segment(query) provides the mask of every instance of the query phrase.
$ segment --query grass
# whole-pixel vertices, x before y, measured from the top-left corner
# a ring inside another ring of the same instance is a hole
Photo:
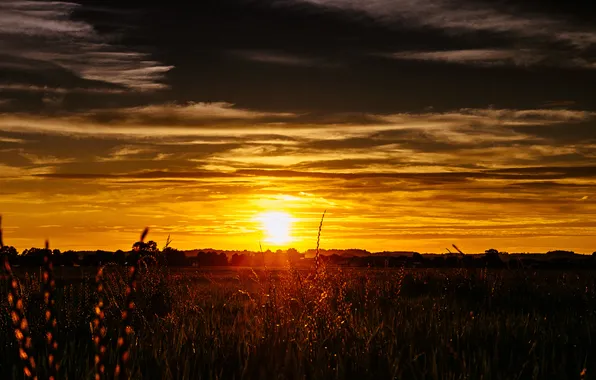
[[[343,269],[319,267],[317,271],[300,271],[290,267],[283,269],[170,270],[141,260],[133,267],[106,266],[95,276],[83,276],[77,281],[52,281],[53,268],[48,264],[40,274],[28,273],[17,279],[8,266],[0,288],[0,379],[25,379],[28,369],[31,377],[67,379],[135,378],[156,379],[568,379],[591,379],[596,372],[596,274],[589,272],[465,269]],[[20,340],[14,330],[26,319]],[[19,318],[17,325],[11,318],[15,312]],[[48,309],[56,324],[46,317]]]
[[[250,271],[244,270],[213,272],[187,271],[170,272],[163,269],[152,268],[140,272],[136,304],[130,323],[128,370],[131,378],[210,379],[338,379],[347,378],[370,379],[391,378],[414,379],[569,379],[590,378],[594,371],[596,327],[594,276],[590,273],[546,273],[469,270],[326,270],[316,278],[289,270]],[[55,289],[57,327],[56,338],[62,348],[62,360],[58,378],[85,379],[95,377],[94,306],[98,301],[93,279]],[[117,339],[122,336],[121,313],[126,307],[126,268],[105,268],[105,305],[103,313],[105,355],[101,360],[111,375],[120,361]],[[36,301],[37,278],[30,276],[21,283],[37,363],[47,363],[47,351],[43,349],[44,320],[38,317],[44,304]],[[8,314],[10,306],[3,300],[1,321],[0,378],[18,378],[22,371]],[[49,373],[45,364],[39,364],[38,373],[43,377]]]

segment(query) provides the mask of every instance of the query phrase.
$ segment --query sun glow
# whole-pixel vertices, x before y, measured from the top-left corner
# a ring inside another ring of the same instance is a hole
[[[278,245],[287,243],[292,240],[291,233],[293,218],[288,214],[284,212],[266,212],[258,215],[257,219],[261,224],[265,242]]]

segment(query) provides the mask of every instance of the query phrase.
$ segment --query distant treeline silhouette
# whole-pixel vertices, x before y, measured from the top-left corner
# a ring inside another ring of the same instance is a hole
[[[57,249],[34,248],[26,249],[20,253],[12,246],[3,247],[0,254],[7,256],[11,265],[36,267],[43,265],[44,258],[48,252],[55,266],[99,266],[109,264],[129,265],[140,255],[152,256],[152,262],[175,267],[193,266],[198,267],[225,266],[250,267],[295,265],[299,267],[312,265],[315,250],[308,250],[302,253],[295,249],[259,252],[249,251],[224,251],[211,249],[183,251],[168,246],[160,250],[154,241],[135,243],[130,251],[76,251],[70,250],[63,252]],[[386,252],[372,253],[359,249],[337,250],[320,250],[322,263],[327,265],[353,267],[390,267],[451,268],[455,267],[480,268],[505,268],[514,269],[549,268],[558,269],[581,268],[596,268],[596,251],[591,255],[582,255],[569,251],[551,251],[544,254],[511,254],[500,252],[495,249],[488,249],[482,254],[465,254],[456,247],[457,252],[444,254],[421,254],[417,252]]]

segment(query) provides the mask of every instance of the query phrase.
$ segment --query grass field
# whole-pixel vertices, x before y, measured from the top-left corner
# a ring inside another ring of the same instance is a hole
[[[112,378],[122,347],[118,348],[118,337],[126,334],[128,362],[122,363],[121,377],[167,379],[583,379],[596,378],[596,275],[590,272],[545,272],[453,269],[413,269],[391,270],[327,268],[317,274],[284,269],[253,271],[249,269],[171,270],[151,268],[139,270],[129,335],[122,331],[122,311],[126,309],[126,269],[114,266],[105,268],[102,292],[98,292],[94,274],[79,271],[79,276],[56,272],[57,286],[54,294],[57,323],[52,332],[59,348],[55,354],[60,365],[56,378],[93,379],[101,366],[105,367],[103,378]],[[31,354],[36,360],[36,372],[41,380],[50,372],[46,343],[48,326],[43,316],[45,308],[38,271],[17,274],[32,343]],[[23,369],[11,319],[7,284],[3,282],[0,321],[0,379],[23,378]],[[106,348],[99,363],[94,363],[98,350],[93,340],[101,326],[106,328],[101,344]],[[100,325],[93,326],[99,297],[104,301]]]

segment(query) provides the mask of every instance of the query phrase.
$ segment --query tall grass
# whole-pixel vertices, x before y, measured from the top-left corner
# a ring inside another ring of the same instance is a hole
[[[57,332],[57,323],[54,297],[56,285],[54,275],[52,256],[49,246],[49,241],[46,241],[45,248],[44,265],[42,269],[42,291],[44,300],[45,308],[44,316],[45,320],[45,337],[47,349],[47,356],[48,380],[56,380],[60,366],[58,344],[56,340]]]

